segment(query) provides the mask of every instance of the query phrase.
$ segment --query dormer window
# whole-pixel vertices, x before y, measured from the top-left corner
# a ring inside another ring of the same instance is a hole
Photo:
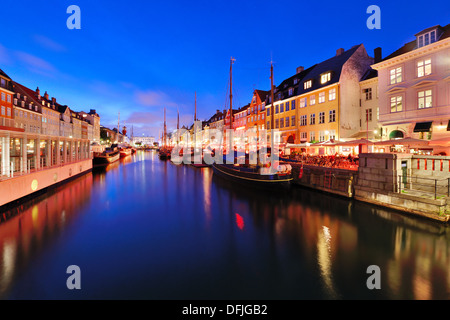
[[[288,91],[289,96],[292,96],[293,94],[293,88],[290,88]]]
[[[293,81],[293,83],[295,86],[298,82],[298,80],[296,77]]]
[[[327,72],[327,73],[321,75],[321,84],[323,84],[331,80],[331,72]]]
[[[311,88],[312,84],[312,80],[307,80],[309,81],[304,82],[304,88],[305,90]]]
[[[436,41],[437,37],[436,32],[436,30],[433,30],[429,32],[418,36],[417,39],[418,48],[425,46],[432,43]]]

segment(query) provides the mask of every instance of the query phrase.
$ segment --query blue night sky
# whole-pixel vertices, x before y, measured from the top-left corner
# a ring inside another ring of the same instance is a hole
[[[350,49],[354,45],[363,43],[371,57],[375,47],[382,47],[384,57],[413,39],[415,34],[425,28],[439,24],[443,26],[450,23],[450,7],[447,1],[250,1],[246,0],[172,1],[111,1],[57,0],[39,1],[3,0],[0,26],[3,32],[0,41],[0,67],[14,80],[33,89],[39,88],[76,111],[95,109],[101,115],[101,124],[111,128],[117,126],[119,111],[121,126],[134,127],[134,135],[158,135],[162,128],[163,108],[167,108],[168,129],[176,129],[176,115],[179,108],[181,124],[189,125],[193,120],[195,90],[197,94],[198,119],[206,120],[218,109],[229,108],[228,89],[230,57],[237,58],[233,68],[233,106],[240,107],[250,102],[253,89],[269,90],[270,60],[274,61],[275,85],[293,75],[298,66],[308,67],[334,56],[338,48]],[[381,8],[381,30],[370,30],[366,27],[367,7],[373,4]],[[67,8],[74,4],[81,8],[81,30],[69,30],[66,26]]]

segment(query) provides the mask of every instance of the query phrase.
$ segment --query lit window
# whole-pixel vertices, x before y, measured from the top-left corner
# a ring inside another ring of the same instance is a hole
[[[335,100],[336,98],[336,90],[335,88],[330,90],[329,91],[329,101]]]
[[[390,72],[390,84],[394,84],[402,82],[402,67],[396,67],[398,68],[391,69]]]
[[[1,99],[2,101],[6,101],[6,96],[4,92],[2,92],[1,95]]]
[[[7,102],[10,103],[11,103],[11,95],[7,95]]]
[[[306,98],[302,98],[301,100],[300,98],[300,108],[302,108],[306,107]]]
[[[311,131],[310,134],[310,142],[312,142],[316,141],[315,138],[315,131]]]
[[[313,96],[310,96],[310,105],[315,105],[315,95],[311,95]]]
[[[329,81],[330,81],[331,77],[331,73],[329,72],[327,73],[326,73],[322,75],[321,76],[321,84],[323,84]]]
[[[305,90],[311,88],[312,84],[312,80],[307,80],[309,81],[304,82],[304,88]]]
[[[402,111],[402,96],[393,96],[395,97],[391,97],[391,113],[395,112],[399,112]]]
[[[319,92],[319,103],[324,103],[325,101],[325,92],[321,92],[320,94]]]
[[[432,107],[432,90],[424,90],[426,91],[422,91],[418,92],[418,108],[420,109]]]
[[[315,125],[315,114],[311,114],[310,117],[310,125]]]
[[[300,135],[301,140],[303,141],[307,140],[307,132],[301,132]]]
[[[425,59],[427,60],[422,60],[417,62],[417,76],[420,77],[426,76],[430,74],[431,74],[431,59]]]

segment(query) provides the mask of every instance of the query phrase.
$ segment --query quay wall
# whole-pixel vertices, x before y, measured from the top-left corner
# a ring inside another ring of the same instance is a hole
[[[0,208],[17,200],[43,190],[47,188],[60,183],[84,173],[86,173],[92,170],[92,159],[86,159],[62,165],[40,170],[10,178],[4,180],[0,180]]]
[[[358,172],[354,170],[308,165],[303,165],[303,170],[301,173],[301,165],[297,164],[291,164],[293,176],[294,178],[293,183],[299,185],[310,188],[343,196],[348,198],[352,198],[354,193],[354,185],[358,178]]]
[[[346,197],[384,207],[390,208],[411,215],[446,223],[450,220],[450,173],[450,157],[440,156],[420,156],[409,154],[371,153],[360,153],[359,158],[359,166],[357,171],[345,169],[308,165],[304,165],[301,171],[301,164],[291,164],[294,184]],[[440,186],[438,195],[434,190],[435,183],[433,179],[440,179],[435,185]],[[403,176],[407,176],[407,183],[403,180]]]

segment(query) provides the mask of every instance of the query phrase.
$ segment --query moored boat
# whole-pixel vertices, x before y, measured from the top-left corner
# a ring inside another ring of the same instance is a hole
[[[120,152],[117,146],[118,145],[112,145],[111,147],[107,148],[102,152],[94,153],[93,159],[93,163],[96,164],[107,164],[112,163],[120,159]]]
[[[120,149],[120,157],[125,157],[132,154],[132,148],[130,147],[123,147],[121,148]]]
[[[218,175],[231,180],[257,186],[272,187],[289,187],[293,179],[291,165],[279,165],[276,172],[270,172],[270,168],[255,165],[235,164],[219,164],[215,163],[212,165],[214,174]]]

